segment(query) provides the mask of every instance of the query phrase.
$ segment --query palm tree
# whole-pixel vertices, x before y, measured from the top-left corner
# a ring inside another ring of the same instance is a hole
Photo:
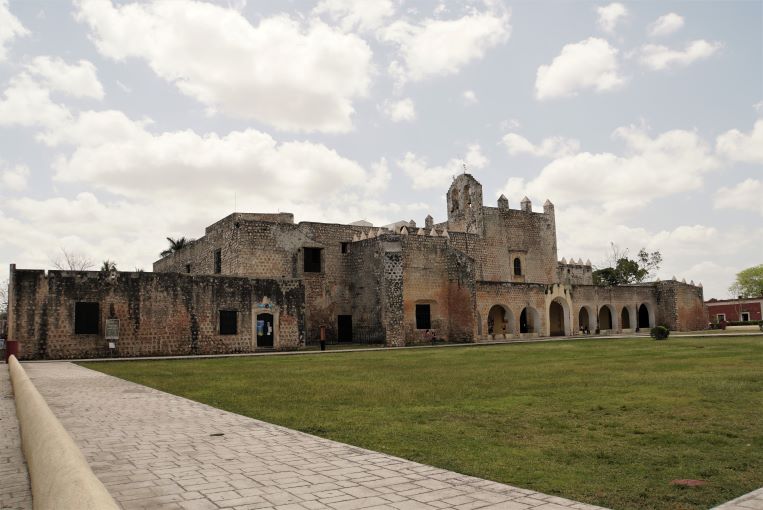
[[[115,262],[108,259],[104,260],[100,269],[101,272],[107,272],[116,271],[117,269],[116,264]]]
[[[170,245],[168,249],[162,251],[160,254],[161,257],[165,257],[183,248],[195,240],[193,239],[187,239],[184,237],[180,237],[176,239],[170,237],[165,238],[169,241]]]

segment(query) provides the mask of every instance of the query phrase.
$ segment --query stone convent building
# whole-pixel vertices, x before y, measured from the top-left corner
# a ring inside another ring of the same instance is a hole
[[[674,330],[704,329],[706,321],[701,287],[675,280],[614,287],[593,286],[591,262],[558,259],[554,205],[549,201],[536,213],[526,197],[515,210],[502,195],[495,207],[484,206],[482,185],[467,173],[456,177],[447,193],[447,221],[435,224],[429,215],[422,226],[410,221],[381,227],[359,224],[294,223],[293,214],[234,213],[207,227],[203,237],[154,263],[153,272],[72,272],[11,269],[9,337],[20,341],[23,358],[57,358],[103,356],[111,352],[124,356],[249,352],[259,349],[295,349],[318,340],[323,329],[326,340],[364,342],[400,346],[432,341],[473,342],[545,336],[630,332],[662,323]]]

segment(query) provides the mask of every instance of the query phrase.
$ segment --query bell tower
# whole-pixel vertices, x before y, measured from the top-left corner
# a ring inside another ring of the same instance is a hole
[[[483,235],[484,231],[483,214],[483,197],[482,186],[472,175],[464,173],[455,178],[447,193],[448,221],[448,230],[455,232],[465,232]]]

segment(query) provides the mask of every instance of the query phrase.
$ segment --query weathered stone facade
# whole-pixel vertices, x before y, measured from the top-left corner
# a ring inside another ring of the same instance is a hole
[[[539,213],[526,197],[515,210],[502,195],[495,208],[482,205],[482,186],[468,173],[456,177],[447,193],[448,220],[436,225],[429,215],[421,228],[405,220],[382,228],[359,224],[295,223],[290,213],[268,214],[234,213],[207,227],[204,236],[154,263],[154,273],[73,273],[12,270],[10,336],[22,341],[24,357],[80,357],[105,355],[107,347],[102,330],[91,338],[73,333],[76,301],[100,302],[100,317],[121,319],[120,355],[247,352],[261,347],[256,329],[257,306],[273,306],[274,349],[296,348],[319,340],[322,330],[327,340],[378,343],[397,346],[440,340],[462,342],[604,332],[627,332],[662,324],[679,330],[702,329],[706,323],[701,287],[672,281],[613,287],[593,286],[591,262],[557,259],[555,208],[548,200]],[[236,311],[240,326],[235,336],[220,334],[221,310]]]

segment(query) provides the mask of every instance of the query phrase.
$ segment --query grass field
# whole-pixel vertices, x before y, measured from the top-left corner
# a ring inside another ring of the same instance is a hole
[[[318,355],[166,361],[84,363],[88,367],[228,410],[329,438],[456,471],[616,509],[704,509],[763,486],[763,336],[745,337],[673,338],[659,342],[650,339],[592,340],[473,347],[341,353]],[[700,479],[709,482],[700,488],[670,485],[673,479]]]

